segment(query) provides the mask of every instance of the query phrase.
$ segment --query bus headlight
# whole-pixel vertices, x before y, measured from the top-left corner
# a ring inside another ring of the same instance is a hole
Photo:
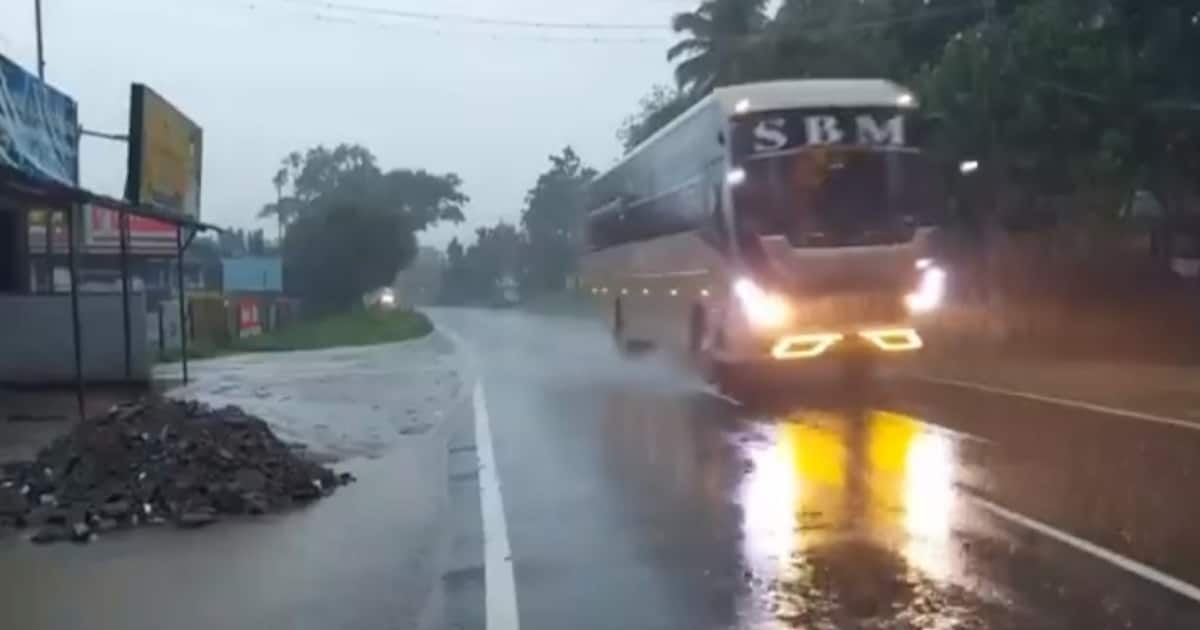
[[[740,278],[734,283],[733,290],[741,305],[744,314],[752,326],[758,328],[778,328],[784,326],[792,319],[792,308],[784,297],[764,290],[752,281],[746,278]]]
[[[927,262],[922,268],[920,278],[916,290],[906,296],[905,301],[907,307],[911,313],[916,314],[928,313],[940,307],[945,297],[946,272],[939,267]]]

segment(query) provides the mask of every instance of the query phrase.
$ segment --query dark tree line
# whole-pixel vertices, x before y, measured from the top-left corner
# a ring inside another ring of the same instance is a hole
[[[478,303],[497,299],[500,283],[507,277],[518,283],[522,291],[528,294],[561,290],[578,268],[578,258],[583,246],[582,220],[585,212],[584,194],[587,184],[595,174],[594,170],[584,165],[576,153],[568,146],[560,154],[549,156],[550,168],[539,176],[534,186],[528,191],[518,226],[502,222],[493,226],[477,228],[474,243],[465,246],[455,238],[447,248],[447,266],[442,285],[442,301],[449,303]]]
[[[417,233],[441,221],[462,222],[462,208],[469,199],[461,190],[462,182],[456,174],[435,174],[420,170],[399,169],[383,170],[372,153],[365,146],[341,144],[331,149],[320,146],[286,156],[272,181],[277,189],[277,200],[263,208],[259,217],[275,217],[281,231],[286,290],[303,298],[317,312],[345,309],[355,304],[365,292],[393,283],[397,272],[412,261],[417,251]]]

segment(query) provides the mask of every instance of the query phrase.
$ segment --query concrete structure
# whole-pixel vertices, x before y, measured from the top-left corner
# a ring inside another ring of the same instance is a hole
[[[74,383],[75,376],[70,300],[68,295],[0,295],[0,351],[0,355],[13,360],[0,361],[0,383],[38,385]],[[124,358],[123,318],[120,294],[83,294],[79,296],[82,344],[83,376],[89,382],[126,382]],[[133,381],[147,381],[151,370],[147,353],[145,297],[142,293],[130,292],[131,339],[131,376]]]

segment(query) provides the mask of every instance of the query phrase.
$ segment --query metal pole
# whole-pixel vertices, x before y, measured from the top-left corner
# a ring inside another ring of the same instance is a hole
[[[81,421],[86,419],[81,323],[79,303],[79,274],[77,257],[75,249],[75,215],[74,208],[67,210],[67,245],[68,263],[70,271],[70,293],[74,350],[76,392],[79,417]]]
[[[41,81],[45,80],[44,72],[45,66],[44,56],[41,0],[35,0],[36,41],[37,51],[38,76]]]
[[[131,339],[132,335],[129,288],[129,260],[128,251],[129,229],[129,217],[127,213],[121,212],[118,217],[119,227],[120,263],[123,320],[125,375],[127,381],[132,381],[132,350]]]
[[[55,214],[53,210],[48,209],[43,212],[44,228],[44,269],[46,276],[47,287],[45,292],[52,295],[55,291],[53,274],[54,266],[52,257],[53,251],[53,241],[52,234],[54,218]]]
[[[80,127],[79,132],[81,137],[83,136],[87,136],[119,142],[129,142],[129,134],[109,133],[91,130]]]
[[[188,368],[188,330],[186,314],[187,309],[186,304],[183,255],[184,251],[183,236],[183,225],[177,225],[176,230],[178,289],[180,334],[183,383],[187,384],[189,379]]]

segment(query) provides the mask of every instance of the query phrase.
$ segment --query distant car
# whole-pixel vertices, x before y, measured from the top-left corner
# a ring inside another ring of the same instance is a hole
[[[519,286],[515,278],[510,274],[504,274],[496,284],[496,297],[493,301],[493,306],[503,306],[505,307],[514,306],[519,303],[520,299]]]
[[[383,287],[367,294],[364,298],[364,303],[368,308],[376,310],[392,310],[398,307],[399,301],[394,290],[390,287]]]

